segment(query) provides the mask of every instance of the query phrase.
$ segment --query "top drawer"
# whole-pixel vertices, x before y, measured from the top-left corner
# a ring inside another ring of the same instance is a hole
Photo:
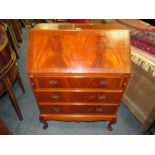
[[[111,89],[119,89],[120,87],[121,77],[109,78],[98,78],[80,77],[33,77],[31,80],[32,83],[34,88],[96,88]]]

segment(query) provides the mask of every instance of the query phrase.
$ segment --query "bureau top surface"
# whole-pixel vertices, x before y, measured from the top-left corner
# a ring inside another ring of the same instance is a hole
[[[28,54],[27,72],[31,74],[32,73],[130,73],[130,60],[131,62],[130,53],[130,36],[129,31],[122,26],[117,24],[91,24],[87,25],[81,24],[39,24],[33,28],[29,31]]]

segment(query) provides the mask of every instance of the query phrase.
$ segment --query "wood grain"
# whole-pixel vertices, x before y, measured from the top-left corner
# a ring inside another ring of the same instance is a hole
[[[116,114],[129,79],[131,70],[130,63],[130,38],[129,31],[120,25],[110,25],[106,24],[104,25],[90,24],[86,25],[78,24],[40,24],[29,31],[28,59],[27,68],[29,79],[34,94],[40,111],[40,121],[44,124],[43,129],[47,129],[48,125],[47,120],[79,121],[96,121],[105,120],[109,121],[108,130],[112,130],[112,124],[116,123],[117,118]]]
[[[41,112],[43,114],[76,114],[74,115],[79,114],[98,114],[107,115],[107,114],[111,115],[115,114],[117,109],[117,105],[113,104],[115,105],[94,105],[96,106],[88,105],[60,105],[62,106],[58,105],[44,105],[40,106]]]
[[[15,109],[16,112],[20,120],[23,120],[23,117],[21,113],[20,109],[18,105],[17,100],[13,91],[13,88],[12,88],[15,81],[18,80],[19,84],[24,92],[24,88],[18,71],[18,67],[16,61],[16,57],[15,53],[9,45],[8,39],[4,29],[1,28],[1,25],[0,27],[0,96],[4,94],[5,93],[7,93],[8,97],[9,97],[12,104]],[[4,38],[4,42],[3,40]]]
[[[28,60],[28,73],[89,73],[130,73],[130,40],[129,31],[124,29],[123,30],[119,28],[114,25],[111,25],[105,29],[103,25],[100,29],[93,29],[93,27],[89,28],[89,26],[84,28],[81,25],[74,29],[67,29],[63,28],[59,29],[57,28],[58,24],[52,24],[53,28],[49,30],[50,24],[46,24],[47,26],[41,25],[37,28],[32,29],[29,31]]]
[[[120,85],[121,78],[119,77],[108,78],[100,77],[96,78],[86,77],[67,77],[50,77],[44,76],[46,77],[39,77],[33,78],[32,82],[34,82],[34,88],[41,88],[39,89],[46,88],[94,88],[111,89],[118,89]]]
[[[36,96],[38,101],[41,102],[113,102],[115,103],[120,102],[120,99],[122,95],[122,93],[118,92],[71,92],[60,92],[40,91],[35,91]]]
[[[97,114],[99,115],[93,114],[86,114],[88,115],[76,114],[76,115],[74,114],[70,115],[72,114],[65,115],[67,114],[40,114],[40,119],[43,120],[56,120],[71,121],[75,121],[77,122],[86,121],[90,122],[88,121],[110,121],[115,120],[117,119],[116,115],[107,115],[99,114],[101,115]]]

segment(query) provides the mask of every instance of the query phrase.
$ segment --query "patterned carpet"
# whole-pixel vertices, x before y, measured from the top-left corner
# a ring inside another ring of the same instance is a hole
[[[19,120],[6,94],[3,98],[0,98],[0,117],[6,124],[9,127],[13,134],[26,135],[37,135],[42,134],[47,135],[45,134],[58,135],[111,135],[131,135],[140,134],[139,131],[140,124],[138,120],[130,113],[126,106],[122,103],[119,109],[118,114],[118,120],[116,124],[112,126],[114,130],[111,132],[107,131],[106,127],[108,122],[101,121],[97,122],[82,122],[78,123],[74,122],[52,121],[48,121],[49,126],[47,130],[43,130],[42,128],[42,124],[40,122],[38,118],[39,114],[38,108],[36,102],[29,84],[26,72],[27,51],[28,35],[28,28],[24,28],[23,31],[22,35],[23,41],[20,46],[19,53],[20,59],[18,59],[19,70],[25,87],[26,92],[24,95],[16,82],[13,88],[16,95],[17,100],[23,115],[24,119],[21,123]]]

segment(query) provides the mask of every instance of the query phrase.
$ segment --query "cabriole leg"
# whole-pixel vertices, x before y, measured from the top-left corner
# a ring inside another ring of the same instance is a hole
[[[113,124],[117,123],[116,122],[116,120],[111,120],[113,121],[110,121],[107,127],[108,130],[111,131],[113,130],[112,125]]]
[[[43,127],[43,129],[47,129],[48,128],[48,124],[47,121],[43,120],[40,119],[40,122],[44,124]]]

